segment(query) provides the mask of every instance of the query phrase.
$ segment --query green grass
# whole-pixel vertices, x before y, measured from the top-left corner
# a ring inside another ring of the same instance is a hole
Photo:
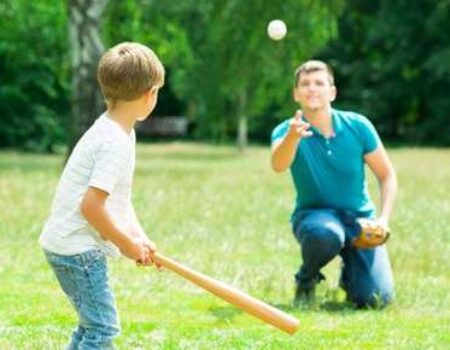
[[[117,299],[123,331],[116,343],[120,349],[415,349],[447,349],[450,343],[450,262],[450,232],[448,225],[450,214],[450,150],[401,148],[389,151],[399,174],[400,188],[396,209],[391,223],[393,235],[389,245],[396,281],[397,300],[384,311],[356,311],[343,302],[344,294],[337,288],[339,261],[334,261],[324,270],[328,280],[320,286],[317,305],[305,311],[292,309],[293,275],[299,264],[299,249],[290,231],[288,220],[294,198],[289,174],[276,175],[269,168],[269,148],[251,148],[242,155],[233,148],[174,143],[139,146],[134,189],[134,203],[144,227],[162,252],[200,271],[231,284],[296,316],[302,324],[296,336],[289,336],[238,310],[168,271],[137,268],[125,258],[111,263],[111,277]],[[48,211],[61,168],[62,157],[1,152],[0,160],[0,349],[62,349],[76,321],[74,313],[60,290],[39,249],[37,240]]]

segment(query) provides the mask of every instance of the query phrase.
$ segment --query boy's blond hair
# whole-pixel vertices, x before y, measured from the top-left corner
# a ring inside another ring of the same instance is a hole
[[[328,73],[329,81],[332,86],[334,86],[334,76],[332,68],[329,65],[322,61],[316,60],[309,60],[304,63],[297,68],[295,72],[295,87],[297,87],[299,82],[300,76],[303,73],[310,73],[318,71],[324,71]]]
[[[119,101],[131,101],[137,99],[150,89],[155,88],[160,88],[164,83],[165,71],[162,64],[154,52],[149,48],[141,44],[132,42],[123,42],[111,48],[103,54],[99,62],[97,72],[97,76],[101,89],[103,95],[108,105],[112,105]]]

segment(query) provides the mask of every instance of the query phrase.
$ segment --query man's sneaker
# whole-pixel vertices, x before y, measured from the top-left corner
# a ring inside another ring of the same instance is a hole
[[[309,305],[314,301],[315,295],[315,291],[316,283],[315,283],[311,286],[306,287],[301,284],[297,284],[295,292],[295,296],[293,301],[293,305],[294,307],[298,307],[302,305]]]
[[[297,282],[294,300],[293,301],[293,306],[296,307],[303,305],[307,306],[312,304],[315,298],[315,294],[316,286],[320,281],[325,280],[325,276],[319,272],[316,278],[306,283]]]

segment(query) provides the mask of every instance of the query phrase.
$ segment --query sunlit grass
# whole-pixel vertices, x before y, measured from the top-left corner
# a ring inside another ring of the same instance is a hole
[[[116,342],[120,349],[447,349],[449,343],[450,295],[450,232],[448,225],[450,214],[450,150],[401,148],[389,150],[399,174],[400,190],[392,225],[393,233],[389,247],[395,274],[397,295],[396,303],[382,311],[355,311],[343,302],[344,295],[337,287],[339,260],[333,261],[325,270],[327,281],[320,286],[318,304],[310,310],[301,311],[290,308],[293,289],[293,276],[299,263],[299,249],[290,231],[288,219],[293,203],[293,192],[288,174],[276,175],[269,169],[269,148],[251,148],[243,154],[230,147],[172,143],[139,146],[134,191],[134,202],[144,227],[162,252],[202,272],[229,283],[287,311],[301,320],[300,332],[291,337],[245,314],[167,271],[159,272],[152,269],[139,269],[124,259],[111,262],[111,274],[122,322],[123,332]],[[61,292],[38,247],[37,239],[48,211],[61,168],[62,157],[2,152],[0,158],[0,349],[62,349],[76,321],[74,313]],[[371,186],[374,190],[375,181],[371,177]]]

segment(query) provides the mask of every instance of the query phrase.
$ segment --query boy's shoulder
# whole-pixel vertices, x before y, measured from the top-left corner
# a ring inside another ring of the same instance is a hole
[[[86,162],[86,159],[93,161],[100,159],[108,154],[123,159],[132,157],[134,150],[135,138],[134,131],[129,135],[115,122],[104,115],[100,115],[83,135],[77,143],[69,158],[68,164],[74,164],[78,162]]]
[[[122,146],[130,144],[130,142],[135,140],[134,128],[130,134],[128,134],[122,129],[118,123],[108,118],[106,114],[102,114],[102,115],[98,117],[88,130],[86,131],[85,135],[93,139],[98,142],[107,144],[112,143],[116,143]]]

